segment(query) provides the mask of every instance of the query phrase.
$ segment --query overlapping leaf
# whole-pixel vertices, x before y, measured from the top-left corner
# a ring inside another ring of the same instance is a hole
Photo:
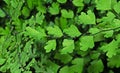
[[[114,40],[112,41],[108,44],[107,45],[103,45],[100,49],[104,51],[105,53],[106,51],[106,55],[110,58],[115,55],[116,55],[116,54],[118,47],[118,42]]]
[[[120,55],[116,55],[108,59],[108,61],[107,65],[112,68],[114,67],[119,68],[120,66],[120,61],[119,63],[120,57]]]
[[[56,25],[52,26],[47,27],[47,30],[49,35],[53,35],[55,37],[62,37],[63,35],[63,34],[60,28]]]
[[[42,24],[45,17],[42,13],[38,12],[36,15],[36,23],[40,24],[41,25]]]
[[[84,60],[81,58],[77,58],[73,60],[72,63],[73,65],[69,67],[68,66],[64,66],[64,67],[60,69],[60,73],[82,73],[83,72],[83,68],[84,64],[83,66]]]
[[[91,62],[91,64],[88,68],[88,73],[99,73],[103,71],[104,67],[102,60],[93,60],[95,61]]]
[[[45,30],[40,27],[39,26],[39,30],[37,30],[31,27],[26,27],[26,33],[25,34],[29,36],[34,38],[35,39],[40,39],[45,37],[46,35],[45,31],[43,31]]]
[[[0,17],[5,17],[5,14],[1,8],[0,11]]]
[[[55,50],[56,48],[56,40],[50,40],[46,43],[47,45],[43,48],[45,49],[47,53],[51,51],[51,50]]]
[[[67,34],[68,36],[73,37],[71,38],[77,37],[81,35],[81,33],[75,25],[71,25],[70,27],[63,30],[63,32]]]
[[[96,8],[99,10],[110,10],[111,8],[111,1],[113,0],[96,0],[96,5],[97,3]]]
[[[118,3],[114,5],[114,9],[119,15],[120,11],[120,7],[119,9],[120,5],[120,0]]]
[[[82,11],[80,16],[79,14],[79,21],[83,24],[95,24],[96,21],[94,13],[90,10],[89,11],[88,9],[87,14],[83,12]]]
[[[86,51],[90,48],[93,48],[94,47],[94,43],[93,36],[83,36],[85,37],[81,37],[80,40],[80,47],[81,45],[80,50],[85,51]]]
[[[52,5],[49,9],[49,12],[53,15],[59,14],[59,4],[57,3],[52,3]]]
[[[74,40],[64,39],[62,45],[63,43],[63,49],[61,50],[61,54],[63,54],[72,53],[75,47],[74,44]]]
[[[73,0],[72,2],[74,5],[79,7],[80,6],[84,6],[83,1],[84,0]]]
[[[68,10],[68,12],[66,9],[62,9],[61,11],[62,17],[67,18],[73,18],[74,16],[74,14],[72,10]]]

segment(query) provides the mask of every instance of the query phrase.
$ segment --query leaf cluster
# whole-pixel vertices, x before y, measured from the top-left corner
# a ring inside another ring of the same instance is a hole
[[[119,63],[120,57],[120,13],[120,1],[118,0],[2,0],[0,5],[0,72],[3,73],[116,73],[116,70],[119,70],[120,66],[120,61]]]

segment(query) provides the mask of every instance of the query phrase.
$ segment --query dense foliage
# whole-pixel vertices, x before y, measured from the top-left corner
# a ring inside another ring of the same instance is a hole
[[[118,0],[0,0],[0,72],[3,73],[119,73],[120,65],[120,9],[120,1]]]

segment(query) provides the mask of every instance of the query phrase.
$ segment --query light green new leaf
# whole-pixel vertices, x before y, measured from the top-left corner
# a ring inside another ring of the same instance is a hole
[[[120,12],[120,0],[118,3],[113,6],[115,7],[113,7],[115,11],[119,14]]]
[[[120,67],[120,61],[119,63],[120,59],[120,55],[117,55],[113,56],[113,57],[108,59],[108,61],[107,65],[111,68],[115,67],[118,68]]]
[[[108,52],[105,54],[110,58],[115,55],[116,55],[117,50],[118,46],[118,42],[114,40],[113,41],[106,45],[103,45],[100,49],[104,51],[104,52]]]
[[[36,15],[36,23],[40,24],[41,25],[42,24],[45,17],[42,13],[41,15],[41,12],[38,12]]]
[[[6,16],[2,9],[0,9],[0,17],[5,17]]]
[[[89,31],[92,35],[93,34],[100,32],[101,31],[97,28],[90,28]]]
[[[88,9],[87,14],[83,12],[82,12],[80,16],[79,14],[79,21],[83,24],[95,24],[95,20],[96,22],[95,18],[95,14],[90,10],[89,11]]]
[[[119,23],[120,25],[120,20],[118,19],[114,19],[112,25],[109,27],[113,28],[117,28],[120,27]]]
[[[102,33],[106,34],[104,36],[105,38],[109,38],[113,36],[114,31],[112,30],[108,31]]]
[[[68,1],[66,0],[56,0],[60,3],[66,3]]]
[[[59,3],[52,3],[52,7],[49,8],[49,12],[53,15],[59,14],[59,8],[60,10],[59,5]]]
[[[56,25],[52,26],[47,27],[47,30],[49,35],[53,35],[55,37],[62,37],[63,35],[63,34],[60,28]]]
[[[68,35],[73,38],[76,37],[80,36],[81,34],[77,27],[75,25],[71,25],[70,27],[63,30],[63,32],[67,34]]]
[[[63,46],[63,50],[62,48],[61,53],[62,54],[72,53],[75,47],[74,46],[74,40],[64,39],[63,44],[62,42]]]
[[[96,6],[97,10],[110,10],[111,8],[111,0],[96,0],[96,4],[98,4]]]
[[[79,7],[80,6],[84,6],[83,0],[73,0],[72,2],[74,5]]]
[[[88,68],[88,73],[101,73],[103,71],[104,67],[102,60],[95,60],[93,61],[92,61],[90,66]]]
[[[84,36],[80,38],[80,47],[81,45],[80,50],[85,51],[86,51],[90,48],[93,48],[94,47],[94,43],[93,36]]]
[[[111,12],[108,12],[106,17],[103,17],[101,20],[102,22],[111,23],[116,16]]]
[[[51,51],[51,50],[55,50],[56,48],[56,40],[50,40],[46,43],[47,45],[43,48],[45,49],[47,53]]]
[[[74,16],[74,12],[71,10],[67,11],[66,9],[62,9],[61,11],[62,17],[67,18],[73,18]]]
[[[46,37],[46,34],[43,28],[39,27],[38,26],[39,30],[37,30],[33,28],[29,27],[26,27],[26,31],[25,34],[31,37],[33,37],[33,38],[38,40],[42,38]]]

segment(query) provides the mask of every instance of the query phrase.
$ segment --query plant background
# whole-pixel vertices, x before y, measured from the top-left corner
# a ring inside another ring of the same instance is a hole
[[[0,0],[0,72],[3,73],[119,73],[120,65],[120,29],[120,1],[118,0]]]

